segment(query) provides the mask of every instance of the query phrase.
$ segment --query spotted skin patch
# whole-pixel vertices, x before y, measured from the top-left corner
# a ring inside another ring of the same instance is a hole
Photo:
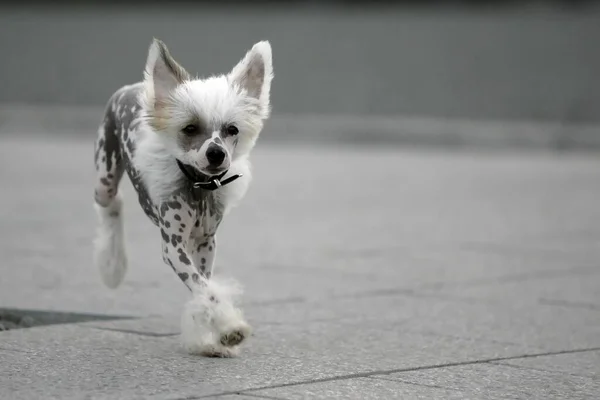
[[[213,236],[198,238],[193,249],[191,253],[191,257],[195,264],[195,265],[199,266],[199,272],[207,278],[211,278],[215,257],[216,255],[214,251],[208,251],[209,247],[211,248],[216,245],[216,236]]]
[[[108,206],[117,193],[118,186],[124,171],[117,130],[114,122],[109,116],[105,116],[104,120],[98,131],[98,135],[94,145],[94,161],[97,180],[96,186],[94,192],[95,201],[102,206]]]
[[[169,237],[168,235],[162,227],[160,230],[161,231],[161,235],[163,239],[163,240],[168,242],[169,241]]]
[[[98,180],[107,189],[97,188],[95,194],[96,202],[105,207],[116,195],[121,178],[126,171],[137,194],[139,203],[145,213],[154,224],[158,226],[158,215],[156,207],[150,199],[147,189],[140,178],[140,174],[133,165],[132,160],[135,150],[135,143],[139,127],[142,123],[141,108],[138,101],[138,97],[142,89],[142,83],[123,87],[112,95],[106,107],[104,119],[98,131],[98,137],[95,144],[95,163]]]
[[[190,265],[191,263],[184,250],[180,248],[178,248],[179,257],[179,261],[183,263],[183,264]]]
[[[185,282],[189,277],[188,273],[184,273],[186,272],[182,273],[178,273],[179,278],[183,281]]]

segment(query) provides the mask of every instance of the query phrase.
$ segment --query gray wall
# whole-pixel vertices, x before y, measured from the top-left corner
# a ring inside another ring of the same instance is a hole
[[[446,9],[374,8],[298,8],[264,5],[243,8],[231,5],[215,8],[174,4],[170,6],[151,5],[138,7],[86,6],[0,8],[0,103],[103,104],[112,91],[121,85],[140,79],[148,45],[153,35],[166,41],[172,52],[190,71],[204,75],[228,70],[256,40],[269,39],[273,44],[276,78],[273,88],[275,113],[398,114],[479,118],[521,118],[554,119],[584,122],[600,120],[600,12],[591,9],[582,13],[572,12],[491,10],[465,11]]]

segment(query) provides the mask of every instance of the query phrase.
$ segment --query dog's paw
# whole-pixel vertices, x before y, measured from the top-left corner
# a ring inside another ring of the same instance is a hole
[[[245,321],[240,310],[234,306],[229,289],[210,280],[208,286],[200,293],[196,293],[192,299],[185,306],[181,322],[181,335],[184,346],[189,353],[213,357],[235,357],[238,353],[238,348],[251,333],[251,328]]]
[[[247,324],[243,323],[240,327],[229,332],[221,334],[220,341],[221,345],[229,347],[236,346],[243,342],[245,338],[249,336],[250,332],[250,328]]]
[[[223,346],[207,345],[203,347],[196,349],[192,349],[192,351],[189,351],[190,354],[199,355],[206,357],[215,358],[232,358],[236,357],[239,353],[239,348],[225,347]]]
[[[243,342],[247,338],[251,335],[251,329],[249,325],[242,319],[240,314],[240,318],[235,325],[232,326],[221,331],[219,341],[221,345],[229,347],[237,346]]]

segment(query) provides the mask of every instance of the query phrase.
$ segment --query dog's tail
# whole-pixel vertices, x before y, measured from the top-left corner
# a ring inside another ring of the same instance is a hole
[[[95,265],[99,270],[103,281],[106,286],[112,289],[117,288],[123,281],[127,268],[127,257],[125,249],[124,233],[122,209],[122,199],[118,194],[110,203],[107,207],[103,207],[96,203],[94,205],[97,214],[99,218],[99,224],[96,237],[94,244],[94,261]]]

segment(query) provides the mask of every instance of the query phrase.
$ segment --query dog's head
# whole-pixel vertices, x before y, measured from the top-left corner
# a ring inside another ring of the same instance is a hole
[[[271,47],[268,41],[262,41],[255,44],[244,57],[229,73],[204,79],[194,78],[172,57],[165,44],[155,38],[149,49],[144,78],[144,92],[142,98],[142,106],[150,126],[163,140],[168,150],[178,159],[207,175],[217,175],[227,170],[236,158],[247,155],[253,147],[263,126],[270,113],[270,89],[273,73]]]

